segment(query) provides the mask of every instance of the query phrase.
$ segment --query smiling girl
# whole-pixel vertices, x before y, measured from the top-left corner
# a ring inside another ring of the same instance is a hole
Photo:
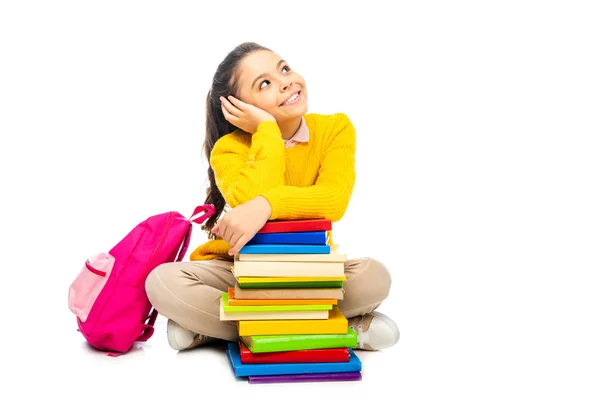
[[[220,321],[219,302],[222,293],[235,286],[236,280],[231,270],[232,259],[269,219],[329,219],[333,222],[340,220],[346,211],[354,188],[356,135],[353,125],[346,115],[339,113],[330,115],[308,114],[308,95],[305,81],[284,59],[274,52],[255,43],[243,43],[231,51],[219,65],[206,100],[206,130],[204,152],[209,164],[208,175],[210,184],[205,203],[215,205],[216,213],[204,224],[210,240],[197,248],[190,256],[191,261],[162,264],[153,270],[146,282],[147,294],[154,307],[168,319],[167,332],[169,344],[176,350],[190,349],[215,338],[231,341],[238,341],[238,331],[235,321]],[[359,333],[358,349],[377,350],[393,346],[399,339],[399,329],[389,317],[374,311],[390,293],[391,277],[385,266],[371,257],[346,261],[345,266],[344,299],[338,303],[351,327]]]

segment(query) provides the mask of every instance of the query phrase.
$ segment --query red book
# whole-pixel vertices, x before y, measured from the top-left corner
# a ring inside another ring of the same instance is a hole
[[[304,220],[275,220],[266,222],[262,228],[256,233],[273,233],[296,232],[319,231],[328,231],[332,229],[332,224],[331,220],[325,219],[306,219]]]
[[[278,352],[252,353],[241,340],[239,342],[241,362],[248,364],[286,363],[314,363],[337,362],[348,362],[350,357],[348,348],[315,349],[309,350],[301,350]]]

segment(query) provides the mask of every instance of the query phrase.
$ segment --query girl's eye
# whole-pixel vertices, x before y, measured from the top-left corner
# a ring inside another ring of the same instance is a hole
[[[285,73],[289,72],[291,70],[290,67],[286,66],[285,65],[282,69],[282,72]]]
[[[267,80],[265,80],[261,82],[259,86],[259,89],[262,89],[269,85],[271,83]]]

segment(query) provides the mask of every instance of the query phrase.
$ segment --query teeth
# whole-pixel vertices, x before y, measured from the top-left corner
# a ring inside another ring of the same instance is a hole
[[[287,100],[284,104],[289,104],[294,101],[298,98],[298,93],[295,93],[294,95]]]

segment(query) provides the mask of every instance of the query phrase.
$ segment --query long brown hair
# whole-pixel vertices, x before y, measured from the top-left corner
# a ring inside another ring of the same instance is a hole
[[[209,166],[208,171],[209,186],[206,192],[205,204],[212,204],[215,208],[215,214],[208,218],[202,229],[208,232],[209,240],[217,237],[209,231],[214,227],[225,207],[226,202],[216,184],[214,171],[210,163],[210,156],[216,142],[223,136],[238,129],[226,120],[222,112],[220,96],[237,95],[236,73],[241,61],[249,54],[258,50],[270,50],[254,42],[245,42],[234,48],[219,65],[213,77],[212,85],[206,98],[206,131],[203,151]]]

